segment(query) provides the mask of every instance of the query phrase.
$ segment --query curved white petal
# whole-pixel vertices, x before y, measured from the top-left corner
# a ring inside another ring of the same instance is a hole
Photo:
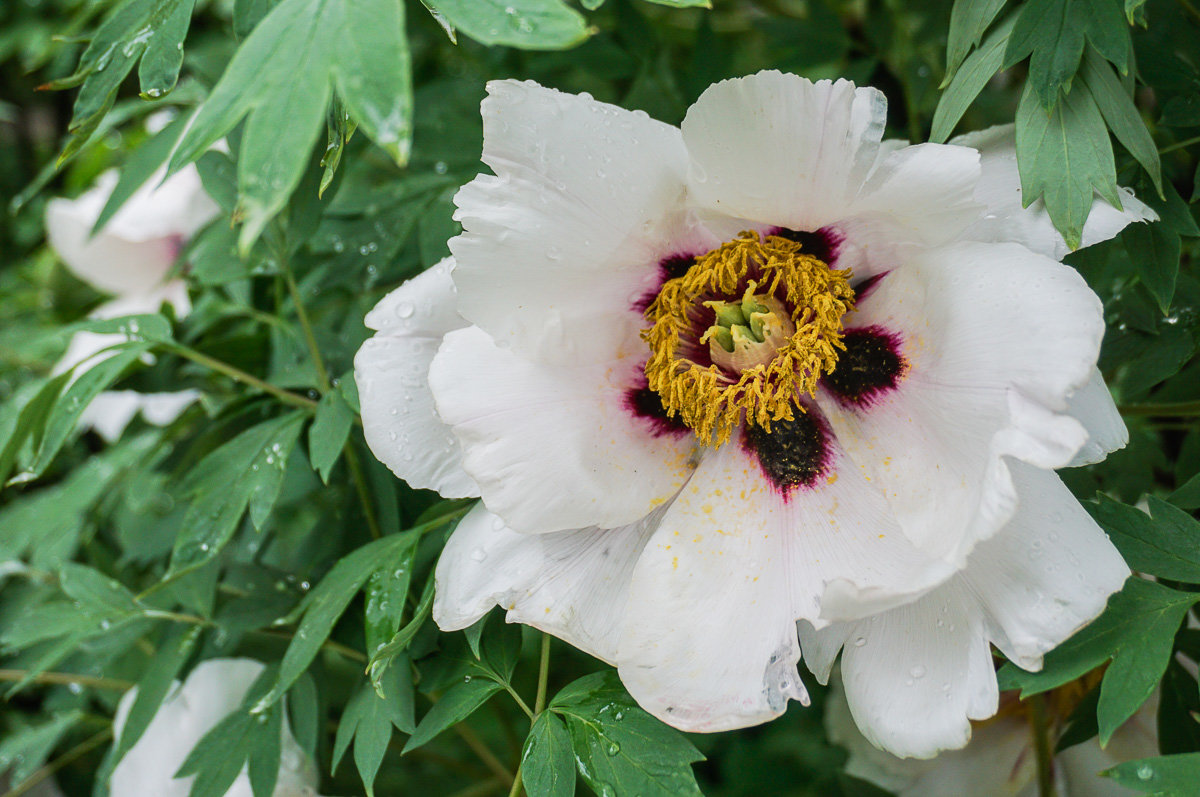
[[[682,125],[683,139],[691,161],[688,182],[692,199],[701,206],[733,217],[800,230],[814,230],[843,218],[876,162],[886,118],[886,98],[874,88],[857,88],[847,80],[812,82],[791,74],[767,71],[741,78],[722,81],[709,87],[689,109]]]
[[[1087,384],[1072,395],[1069,400],[1068,413],[1082,423],[1088,434],[1088,440],[1071,461],[1068,466],[1082,466],[1102,461],[1108,454],[1124,447],[1129,441],[1128,430],[1118,410],[1099,370],[1094,367]]]
[[[1027,669],[1039,669],[1042,654],[1059,644],[1102,611],[1109,595],[1120,589],[1128,571],[1115,549],[1054,473],[1014,462],[1011,470],[1021,504],[1015,516],[999,533],[975,547],[964,572],[911,604],[853,623],[841,623],[815,632],[801,623],[801,642],[815,674],[827,678],[832,649],[843,644],[842,669],[849,702],[859,728],[872,743],[896,755],[928,758],[940,750],[961,748],[971,737],[970,719],[985,719],[997,710],[997,690],[989,643],[994,643],[1011,659]]]
[[[167,274],[185,241],[201,227],[217,216],[218,208],[204,192],[196,168],[188,167],[173,176],[160,186],[161,173],[153,177],[136,192],[100,232],[92,237],[91,229],[116,185],[118,177],[115,171],[106,172],[97,180],[97,185],[76,199],[53,199],[47,205],[46,227],[50,244],[76,276],[100,290],[117,294],[144,292],[156,287]]]
[[[455,262],[449,257],[391,292],[366,316],[365,325],[377,332],[362,345],[355,358],[355,379],[358,387],[365,440],[377,458],[413,487],[433,489],[450,498],[478,496],[478,487],[462,468],[462,448],[450,429],[438,416],[429,384],[429,367],[446,333],[466,325],[455,309],[455,287],[450,275]]]
[[[826,703],[825,724],[831,740],[847,749],[849,756],[845,769],[848,774],[873,783],[894,793],[899,797],[1018,797],[1037,797],[1036,758],[1033,751],[1030,725],[1024,717],[1014,716],[999,718],[976,727],[970,744],[962,750],[947,751],[932,759],[902,759],[876,748],[860,732],[854,722],[840,678],[834,680]]]
[[[950,143],[979,150],[981,156],[982,174],[976,193],[976,200],[986,206],[985,215],[967,230],[965,238],[982,241],[1007,241],[1020,243],[1037,252],[1060,261],[1071,250],[1055,228],[1040,198],[1024,209],[1016,157],[1014,125],[1008,124],[969,133],[953,138]],[[1130,189],[1120,188],[1123,210],[1118,210],[1099,197],[1095,199],[1084,227],[1081,245],[1085,247],[1113,238],[1130,223],[1157,220],[1157,214],[1134,196]]]
[[[156,426],[167,426],[175,420],[202,395],[199,391],[191,390],[163,393],[141,393],[134,391],[104,391],[94,398],[80,416],[78,424],[81,428],[94,430],[109,443],[117,441],[134,417],[140,413],[147,422]]]
[[[176,683],[142,735],[114,769],[110,783],[110,797],[188,797],[195,776],[176,779],[174,775],[199,740],[225,717],[240,706],[242,699],[264,667],[259,662],[246,659],[209,659],[196,666],[182,685]],[[282,749],[280,771],[273,797],[311,797],[318,780],[316,768],[294,739],[285,719],[281,734]],[[137,694],[135,687],[122,696],[114,720],[114,736],[119,739]],[[247,772],[244,767],[225,797],[253,797]]]
[[[458,263],[455,273],[461,315],[489,332],[501,344],[559,361],[641,344],[636,332],[645,324],[634,304],[660,278],[658,262],[681,248],[704,252],[713,245],[702,230],[690,230],[683,209],[686,158],[678,129],[583,95],[565,94],[530,82],[492,81],[483,104],[484,138],[483,160],[496,174],[480,176],[461,189],[455,199],[464,233],[449,243]]]
[[[631,410],[629,391],[641,375],[641,359],[553,366],[527,361],[510,350],[501,348],[478,326],[448,333],[430,368],[430,383],[440,417],[451,426],[464,448],[463,467],[479,486],[486,506],[516,531],[538,533],[597,526],[608,529],[633,523],[672,497],[691,471],[692,435],[655,435],[652,425]]]
[[[818,397],[838,438],[865,476],[885,493],[906,534],[932,554],[959,565],[975,543],[993,533],[1010,517],[1016,501],[1004,457],[1011,456],[1047,468],[1067,465],[1086,442],[1086,430],[1067,413],[1069,397],[1088,383],[1097,359],[1104,326],[1099,301],[1074,270],[1015,245],[967,243],[928,250],[883,277],[846,320],[847,327],[877,328],[896,340],[907,369],[897,387],[861,405],[843,402],[827,392]]]
[[[826,586],[835,579],[862,585],[865,597],[860,609],[885,595],[910,594],[946,578],[945,569],[916,553],[891,520],[882,497],[852,470],[840,468],[842,456],[835,446],[829,453],[830,473],[812,488],[798,487],[785,497],[766,479],[756,459],[736,438],[715,451],[710,451],[667,512],[634,569],[629,615],[620,648],[619,670],[625,685],[642,706],[673,726],[692,731],[715,731],[761,723],[782,713],[788,699],[808,699],[795,667],[800,656],[795,621],[802,617],[818,623]]]
[[[609,529],[591,528],[543,534],[519,534],[506,527],[503,521],[479,504],[460,522],[440,557],[437,568],[433,618],[443,630],[456,630],[470,626],[497,604],[508,610],[507,621],[531,625],[607,662],[616,663],[619,638],[625,615],[632,569],[663,513],[661,508],[631,526]]]

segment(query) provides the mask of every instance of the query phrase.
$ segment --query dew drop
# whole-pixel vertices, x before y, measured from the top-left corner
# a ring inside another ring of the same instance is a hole
[[[414,313],[415,308],[410,302],[400,302],[396,307],[395,312],[398,317],[402,319],[410,318]]]
[[[911,678],[918,679],[925,677],[926,670],[922,665],[918,665],[913,667],[910,671]]]
[[[483,562],[487,557],[486,551],[481,547],[477,547],[471,552],[470,557],[474,562]]]
[[[866,641],[865,637],[859,637],[854,640],[854,647],[861,647],[865,645]]]

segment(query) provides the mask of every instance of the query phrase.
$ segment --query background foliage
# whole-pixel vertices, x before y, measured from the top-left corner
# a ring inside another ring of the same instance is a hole
[[[479,105],[486,79],[517,76],[638,109],[673,124],[710,82],[768,67],[874,85],[889,95],[891,134],[920,142],[1015,119],[1025,195],[1041,198],[1066,239],[1077,244],[1093,192],[1117,201],[1116,185],[1131,185],[1163,218],[1069,257],[1103,299],[1109,324],[1101,364],[1130,426],[1131,444],[1099,466],[1064,474],[1093,512],[1133,567],[1159,582],[1132,580],[1101,619],[1052,654],[1039,675],[1004,666],[1001,685],[1035,694],[1110,661],[1097,695],[1079,705],[1073,733],[1107,738],[1163,682],[1158,718],[1163,758],[1124,766],[1114,776],[1136,789],[1186,795],[1200,779],[1200,691],[1177,657],[1200,657],[1200,631],[1181,629],[1200,592],[1200,425],[1200,283],[1197,278],[1200,129],[1200,10],[1188,0],[726,0],[706,9],[691,0],[422,0],[11,0],[0,6],[0,195],[10,198],[0,238],[0,679],[6,683],[0,762],[16,785],[53,773],[68,794],[105,794],[103,775],[124,752],[109,745],[114,703],[131,683],[142,687],[142,729],[172,678],[198,659],[238,654],[278,663],[266,693],[233,719],[238,747],[205,739],[188,762],[211,786],[233,755],[270,756],[269,738],[249,721],[284,696],[297,739],[320,762],[324,794],[506,794],[519,761],[529,794],[786,794],[870,793],[840,772],[845,756],[826,741],[817,704],[747,732],[685,738],[638,710],[605,666],[556,642],[550,649],[547,696],[534,696],[544,651],[538,634],[503,624],[500,612],[464,633],[440,635],[429,618],[433,562],[464,505],[408,488],[373,459],[362,440],[350,365],[367,332],[361,319],[383,293],[448,254],[453,192],[481,169]],[[190,317],[143,316],[122,354],[68,388],[49,371],[99,295],[61,269],[43,241],[42,214],[48,196],[76,193],[112,165],[131,189],[169,159],[172,170],[193,161],[224,214],[188,244]],[[111,384],[138,390],[200,388],[205,398],[166,429],[135,423],[115,445],[72,430],[86,402]],[[164,106],[197,115],[148,135],[141,120]],[[1130,506],[1149,493],[1149,515]],[[225,137],[230,154],[208,150]]]

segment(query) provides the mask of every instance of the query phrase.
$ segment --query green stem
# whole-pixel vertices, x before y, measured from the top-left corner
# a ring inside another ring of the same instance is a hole
[[[1183,417],[1200,416],[1200,401],[1187,401],[1186,402],[1158,403],[1124,405],[1119,408],[1122,415],[1172,417]]]
[[[331,384],[328,371],[318,346],[315,335],[302,299],[301,294],[293,276],[289,264],[284,260],[282,270],[285,284],[294,304],[299,322],[317,374],[319,390],[323,393],[327,393],[331,388]]]
[[[133,687],[135,683],[127,681],[79,674],[52,672],[43,672],[33,677],[32,682],[40,684],[63,685],[70,685],[74,684],[85,687],[118,691],[125,691]],[[29,674],[29,670],[9,669],[0,669],[0,681],[9,682],[18,682],[26,678]]]
[[[1030,717],[1034,739],[1039,797],[1055,797],[1055,791],[1053,777],[1053,756],[1050,744],[1048,721],[1045,708],[1045,700],[1044,695],[1038,694],[1029,698],[1031,712]]]
[[[531,721],[531,726],[545,709],[547,697],[551,639],[550,635],[542,633],[540,655],[538,681],[534,707],[534,710],[530,717]],[[509,793],[509,797],[518,797],[522,789],[522,768],[520,763],[514,777],[512,787]]]
[[[7,792],[3,797],[17,797],[24,794],[58,770],[62,768],[96,748],[104,744],[112,738],[113,731],[112,727],[107,727],[70,750],[58,758],[35,771],[24,782]]]
[[[547,694],[550,656],[551,636],[543,632],[542,636],[539,669],[539,676],[534,709],[535,714],[540,714],[545,708]]]
[[[373,539],[378,539],[383,536],[380,524],[375,512],[375,508],[367,486],[364,472],[356,451],[351,441],[347,441],[343,450],[344,456],[364,512],[369,531]]]
[[[277,387],[231,365],[177,343],[169,343],[165,346],[175,353],[200,365],[227,376],[243,384],[253,387],[278,399],[285,404],[311,411],[316,408],[317,402],[307,397]]]
[[[1200,142],[1200,135],[1159,149],[1159,154],[1164,154],[1191,146],[1192,145]]]

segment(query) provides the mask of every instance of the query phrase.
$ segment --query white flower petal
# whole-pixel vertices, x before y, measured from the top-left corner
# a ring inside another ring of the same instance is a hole
[[[480,503],[460,522],[438,561],[433,617],[443,630],[456,630],[471,625],[497,604],[508,610],[507,621],[531,625],[607,662],[616,663],[617,647],[625,613],[632,569],[663,513],[661,508],[631,526],[609,529],[592,528],[533,535],[515,533]]]
[[[1014,462],[1011,467],[1019,499],[1018,511],[1002,531],[981,545],[961,577],[987,614],[989,637],[1009,659],[1028,670],[1040,669],[1042,656],[1101,613],[1110,595],[1120,589],[1130,571],[1105,534],[1054,473]]]
[[[843,643],[842,668],[850,705],[859,728],[876,745],[898,756],[929,757],[944,749],[962,748],[970,738],[970,719],[983,719],[996,712],[996,682],[988,643],[994,643],[1011,659],[1029,670],[1041,667],[1041,655],[1059,644],[1102,611],[1109,595],[1118,590],[1129,572],[1111,544],[1054,473],[1014,462],[1011,470],[1020,501],[1016,515],[999,533],[975,547],[965,571],[915,602],[855,623],[839,624],[817,631],[800,624],[802,646],[817,677],[828,677],[829,651]]]
[[[691,471],[692,436],[688,435],[655,435],[652,424],[636,415],[630,405],[629,391],[641,374],[641,362],[631,359],[552,366],[526,361],[510,350],[502,349],[478,326],[448,333],[430,368],[430,383],[440,417],[449,424],[465,448],[463,467],[478,483],[486,506],[516,530],[529,534],[590,527],[614,528],[635,522],[673,496]]]
[[[218,208],[204,192],[196,168],[188,167],[157,187],[161,175],[152,178],[130,198],[103,230],[93,237],[91,229],[116,185],[116,172],[106,172],[89,191],[75,199],[53,199],[47,205],[46,227],[50,244],[76,276],[100,290],[117,294],[144,292],[156,287],[168,273],[184,242],[198,229],[217,215]]]
[[[634,304],[659,279],[657,263],[681,247],[705,251],[711,242],[693,246],[689,242],[704,231],[689,232],[681,212],[687,161],[678,129],[583,95],[565,94],[530,82],[492,81],[482,108],[484,124],[484,160],[497,174],[479,176],[456,194],[457,217],[465,232],[449,243],[456,258],[460,313],[505,345],[553,359],[572,359],[583,352],[606,353],[622,346],[640,343],[636,334],[643,322]]]
[[[1010,517],[1016,501],[1003,457],[1009,455],[1047,468],[1067,465],[1087,440],[1083,425],[1065,413],[1069,397],[1089,382],[1104,329],[1099,301],[1074,270],[1015,245],[961,244],[927,251],[883,277],[846,321],[848,327],[877,328],[896,338],[908,368],[898,386],[862,405],[848,405],[828,393],[819,398],[839,439],[865,476],[884,492],[907,535],[932,554],[959,565],[975,543],[993,533]]]
[[[795,620],[801,616],[817,622],[826,585],[835,579],[864,584],[863,608],[884,595],[910,594],[946,578],[946,570],[916,553],[888,517],[883,499],[851,469],[839,470],[840,452],[830,451],[831,473],[813,488],[798,488],[784,497],[767,479],[754,456],[736,438],[707,456],[666,514],[636,566],[629,602],[630,612],[620,650],[619,664],[622,680],[641,705],[671,725],[692,731],[715,731],[760,723],[783,713],[788,699],[807,699],[795,667],[800,655]]]
[[[886,119],[886,98],[874,88],[857,88],[846,80],[811,82],[794,75],[768,71],[746,77],[722,81],[709,87],[689,110],[682,124],[683,137],[690,159],[689,186],[693,199],[700,205],[733,217],[800,230],[814,230],[843,218],[875,163]]]
[[[1010,241],[1022,244],[1036,252],[1061,260],[1070,250],[1066,243],[1054,227],[1041,199],[1024,209],[1016,157],[1014,125],[1008,124],[972,132],[952,139],[950,143],[977,149],[981,155],[982,174],[975,198],[987,207],[984,216],[969,228],[965,234],[968,239],[983,241]],[[1157,214],[1134,196],[1130,189],[1120,188],[1123,210],[1118,210],[1099,197],[1095,199],[1084,227],[1081,241],[1084,247],[1107,240],[1115,236],[1130,223],[1157,220]]]
[[[166,426],[178,418],[186,408],[199,399],[201,395],[200,391],[190,390],[166,393],[153,393],[145,394],[134,391],[104,391],[94,398],[80,416],[78,424],[80,428],[93,429],[110,444],[119,439],[130,422],[140,412],[147,422],[156,426]]]
[[[246,659],[209,659],[196,666],[181,686],[177,682],[138,741],[114,769],[110,783],[110,797],[188,797],[195,776],[176,779],[174,775],[198,741],[210,730],[241,704],[242,699],[264,667],[259,662]],[[311,797],[318,780],[316,768],[294,739],[285,719],[281,734],[282,746],[280,772],[273,797]],[[135,687],[121,697],[114,720],[114,736],[119,740],[137,693]],[[247,772],[244,767],[224,797],[253,797]]]
[[[933,759],[902,759],[878,749],[863,736],[854,723],[840,678],[832,682],[826,705],[825,724],[831,740],[847,749],[849,756],[845,770],[848,774],[873,783],[894,793],[899,797],[961,797],[968,794],[977,797],[1037,797],[1036,758],[1033,752],[1031,728],[1025,718],[1016,716],[999,718],[974,728],[971,743],[961,750],[944,752]]]
[[[449,257],[387,294],[365,318],[365,324],[378,332],[364,343],[355,357],[355,378],[359,392],[365,440],[377,458],[413,487],[434,489],[447,498],[478,496],[478,487],[462,468],[462,448],[448,426],[438,417],[428,382],[429,367],[445,334],[466,325],[455,309],[455,287],[450,275],[454,261]]]
[[[1108,454],[1124,447],[1128,442],[1129,436],[1128,431],[1099,370],[1094,368],[1087,384],[1072,395],[1069,400],[1068,413],[1082,423],[1088,434],[1088,440],[1068,465],[1073,467],[1092,464],[1102,461]]]

